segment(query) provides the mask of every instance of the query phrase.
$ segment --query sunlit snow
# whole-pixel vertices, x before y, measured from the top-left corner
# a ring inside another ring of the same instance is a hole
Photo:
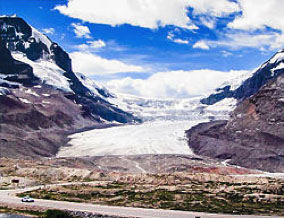
[[[73,146],[63,148],[58,155],[59,157],[78,156],[89,156],[112,155],[128,155],[151,154],[192,154],[192,152],[187,144],[184,131],[197,124],[199,121],[152,121],[139,125],[129,125],[103,129],[93,130],[72,135],[70,143]]]

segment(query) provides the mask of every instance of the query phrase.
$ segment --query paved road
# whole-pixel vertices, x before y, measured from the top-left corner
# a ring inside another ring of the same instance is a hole
[[[118,207],[97,205],[91,204],[56,201],[36,199],[34,203],[28,204],[46,209],[57,209],[62,210],[81,211],[95,213],[99,214],[108,215],[127,217],[153,218],[194,218],[198,217],[203,218],[263,218],[269,218],[265,216],[233,215],[228,215],[212,214],[192,212],[176,211],[170,210],[148,209],[137,208],[125,207]],[[43,186],[41,186],[23,189],[4,191],[0,191],[0,204],[3,203],[17,205],[22,206],[29,203],[22,203],[18,197],[16,197],[16,193],[21,193],[27,191],[38,189]],[[63,185],[73,184],[75,183],[66,183]],[[278,216],[271,216],[270,218],[275,218]]]

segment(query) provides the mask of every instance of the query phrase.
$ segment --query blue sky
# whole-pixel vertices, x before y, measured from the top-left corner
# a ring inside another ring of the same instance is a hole
[[[145,88],[138,89],[131,84],[143,87],[142,83],[157,85],[153,78],[161,74],[165,84],[170,90],[179,84],[179,80],[172,84],[168,84],[172,76],[179,72],[181,77],[194,73],[200,75],[193,80],[194,84],[209,74],[224,72],[225,76],[216,75],[218,82],[209,84],[210,89],[233,75],[232,70],[238,74],[240,70],[251,71],[265,61],[278,50],[282,48],[284,40],[282,34],[284,28],[281,19],[283,8],[281,0],[197,0],[71,0],[0,0],[0,14],[11,15],[15,14],[23,18],[34,27],[47,34],[54,41],[59,43],[65,50],[69,52],[73,60],[74,69],[83,73],[94,79],[102,81],[112,88],[119,92],[126,92],[133,94],[143,95]],[[150,92],[147,96],[168,97],[185,97],[198,95],[198,90],[191,90],[184,87],[178,92],[174,93],[164,90],[156,95]],[[160,78],[155,78],[156,82]]]

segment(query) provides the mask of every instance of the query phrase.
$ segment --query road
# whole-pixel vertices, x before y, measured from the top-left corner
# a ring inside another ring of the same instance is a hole
[[[38,186],[29,188],[12,190],[0,190],[0,206],[2,202],[3,203],[15,205],[19,206],[28,205],[26,204],[46,209],[53,209],[66,210],[87,212],[99,214],[108,215],[127,217],[153,218],[198,218],[196,217],[205,218],[267,218],[269,216],[260,216],[238,215],[231,215],[211,214],[194,212],[176,211],[170,210],[150,209],[123,207],[106,206],[98,205],[83,203],[79,203],[59,201],[36,199],[34,203],[22,203],[20,198],[16,197],[16,194],[38,189],[44,186]],[[75,184],[73,183],[66,183],[62,184],[50,185],[48,186],[53,186]],[[279,216],[271,216],[269,218],[275,218]]]

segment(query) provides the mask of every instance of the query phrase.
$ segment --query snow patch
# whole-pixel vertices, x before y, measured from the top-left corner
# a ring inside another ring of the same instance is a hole
[[[279,70],[284,69],[284,62],[281,62],[278,66],[272,69],[271,70],[272,76],[274,76],[276,70]]]
[[[275,64],[279,62],[284,60],[284,52],[279,52],[275,54],[269,61],[270,64],[276,63]]]
[[[0,88],[0,97],[1,95],[5,95],[10,92],[9,91],[7,88],[1,87]]]
[[[30,104],[32,103],[28,100],[23,98],[19,98],[19,100],[23,102],[23,103]]]
[[[234,98],[226,98],[222,100],[213,105],[210,105],[206,107],[205,111],[210,112],[223,112],[225,115],[226,113],[228,114],[235,109],[235,108],[237,104],[237,100]]]
[[[67,78],[63,75],[65,71],[58,67],[54,62],[46,60],[41,59],[37,61],[32,61],[27,58],[23,53],[19,52],[12,52],[12,54],[13,58],[22,62],[29,64],[33,69],[34,74],[42,80],[46,84],[67,92],[73,92],[70,87],[70,85]]]
[[[89,78],[82,74],[77,72],[78,73],[75,73],[80,82],[92,92],[92,94],[101,96],[102,98],[106,98],[105,97],[101,95],[98,91],[98,90],[102,90],[106,93],[110,95],[111,95],[107,89],[105,87],[98,83],[93,80],[89,79]]]
[[[240,87],[243,83],[244,81],[253,76],[253,75],[255,71],[256,70],[251,70],[253,71],[239,72],[236,76],[229,80],[223,83],[220,87],[224,87],[229,86],[231,87],[230,90],[233,91]]]
[[[30,89],[27,89],[25,92],[28,94],[38,97],[40,97],[37,93]]]
[[[49,53],[51,53],[50,48],[52,44],[52,41],[46,36],[39,31],[35,28],[31,26],[32,30],[32,37],[34,37],[37,43],[41,42],[46,45],[49,51]]]

